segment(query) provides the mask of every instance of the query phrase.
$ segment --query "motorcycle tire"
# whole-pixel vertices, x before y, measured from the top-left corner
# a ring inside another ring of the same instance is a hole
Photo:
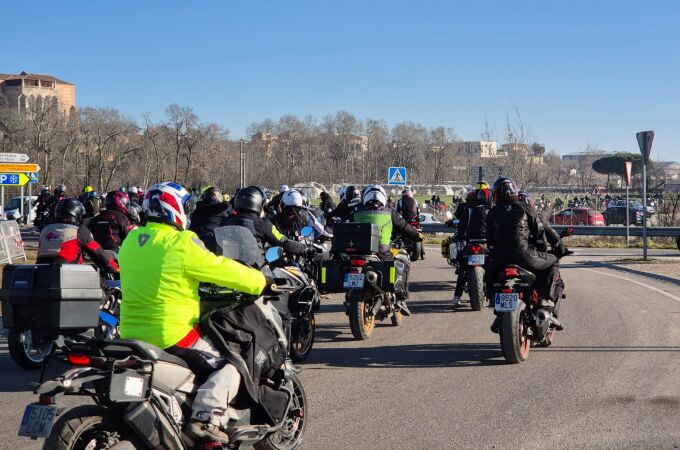
[[[287,416],[281,429],[253,445],[254,450],[292,450],[296,448],[300,445],[308,420],[307,401],[304,389],[300,381],[294,374],[290,381],[292,385],[293,397],[292,404]]]
[[[481,267],[473,267],[468,269],[467,276],[471,308],[475,311],[480,311],[483,309],[485,301],[484,276],[484,269]]]
[[[133,435],[131,430],[111,411],[103,407],[95,405],[83,405],[74,408],[61,415],[53,427],[43,446],[43,450],[83,450],[91,448],[106,448],[100,445],[100,441],[116,434],[118,439]],[[101,442],[103,446],[105,441]]]
[[[524,333],[524,327],[523,320],[526,313],[526,304],[523,302],[519,302],[519,307],[514,311],[501,313],[500,340],[501,347],[504,358],[510,363],[515,364],[525,361],[528,357],[531,345],[531,341]]]
[[[422,243],[420,242],[414,242],[411,249],[410,254],[410,259],[413,263],[421,258],[422,250]]]
[[[30,330],[20,330],[13,328],[9,330],[8,339],[8,349],[11,357],[17,365],[26,370],[34,370],[40,368],[44,360],[51,352],[53,348],[53,342],[40,347],[33,347]],[[21,341],[22,332],[24,335],[24,342]]]
[[[401,311],[397,310],[392,314],[391,318],[391,322],[393,326],[399,326],[402,324],[403,320],[403,315]]]
[[[375,317],[371,315],[372,311],[372,293],[369,291],[355,291],[350,295],[349,308],[349,319],[351,332],[356,340],[365,340],[369,338],[373,331],[375,326]]]
[[[312,315],[309,322],[307,334],[302,338],[300,329],[306,325],[302,321],[302,320],[294,324],[291,334],[290,353],[291,359],[295,362],[301,362],[306,360],[311,353],[314,344],[315,336],[315,317]]]

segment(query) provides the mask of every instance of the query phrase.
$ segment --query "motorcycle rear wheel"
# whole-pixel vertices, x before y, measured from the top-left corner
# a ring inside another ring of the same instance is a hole
[[[528,357],[531,345],[530,339],[525,335],[524,326],[524,317],[526,313],[526,303],[520,302],[518,308],[514,311],[501,313],[500,340],[501,347],[504,358],[509,362],[515,364],[525,361]]]
[[[471,267],[467,273],[470,302],[472,310],[479,311],[484,307],[485,298],[484,281],[484,271],[482,267]]]
[[[17,365],[26,370],[32,370],[40,368],[44,360],[52,351],[54,344],[53,342],[40,346],[33,345],[31,330],[20,330],[13,328],[9,330],[8,339],[8,349],[11,357]],[[22,333],[24,336],[23,343],[21,339]]]
[[[293,399],[291,407],[281,429],[253,445],[254,450],[292,450],[296,448],[300,445],[308,420],[307,413],[307,401],[304,389],[298,377],[294,375],[291,379],[293,394]]]
[[[107,440],[111,440],[113,446],[131,434],[130,430],[109,410],[100,406],[92,405],[83,405],[72,409],[62,415],[53,427],[43,446],[43,450],[88,450],[92,448],[111,448],[109,446],[101,447]]]
[[[361,293],[355,293],[350,297],[349,314],[350,329],[355,339],[360,340],[365,340],[369,338],[373,331],[375,326],[375,318],[372,314],[372,293],[368,290]]]
[[[410,253],[410,260],[413,262],[418,260],[421,258],[422,250],[422,243],[418,242],[414,242],[412,245]]]

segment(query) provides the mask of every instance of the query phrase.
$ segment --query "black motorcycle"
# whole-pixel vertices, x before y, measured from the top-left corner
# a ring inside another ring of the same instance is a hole
[[[485,277],[485,267],[487,252],[485,239],[471,239],[465,243],[459,257],[459,266],[456,270],[464,271],[464,278],[470,298],[471,308],[475,311],[479,311],[484,307],[486,302]]]

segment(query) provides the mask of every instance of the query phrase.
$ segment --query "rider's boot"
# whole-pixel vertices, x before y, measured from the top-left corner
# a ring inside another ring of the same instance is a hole
[[[407,293],[397,293],[396,298],[396,305],[401,311],[404,316],[409,316],[412,314],[411,313],[406,304],[406,300],[408,296]]]
[[[490,328],[492,332],[498,334],[500,329],[500,325],[501,319],[500,321],[500,316],[496,316]]]
[[[185,428],[185,432],[192,440],[207,443],[217,443],[225,445],[229,443],[229,436],[216,425],[195,419],[191,419]]]
[[[457,295],[454,295],[452,299],[452,303],[454,307],[459,305],[461,301],[461,296]]]

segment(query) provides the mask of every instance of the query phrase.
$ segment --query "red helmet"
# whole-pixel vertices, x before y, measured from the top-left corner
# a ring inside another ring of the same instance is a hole
[[[128,215],[128,208],[130,203],[128,195],[124,192],[120,191],[112,191],[107,194],[105,202],[105,206],[107,210],[116,210],[124,214]]]

